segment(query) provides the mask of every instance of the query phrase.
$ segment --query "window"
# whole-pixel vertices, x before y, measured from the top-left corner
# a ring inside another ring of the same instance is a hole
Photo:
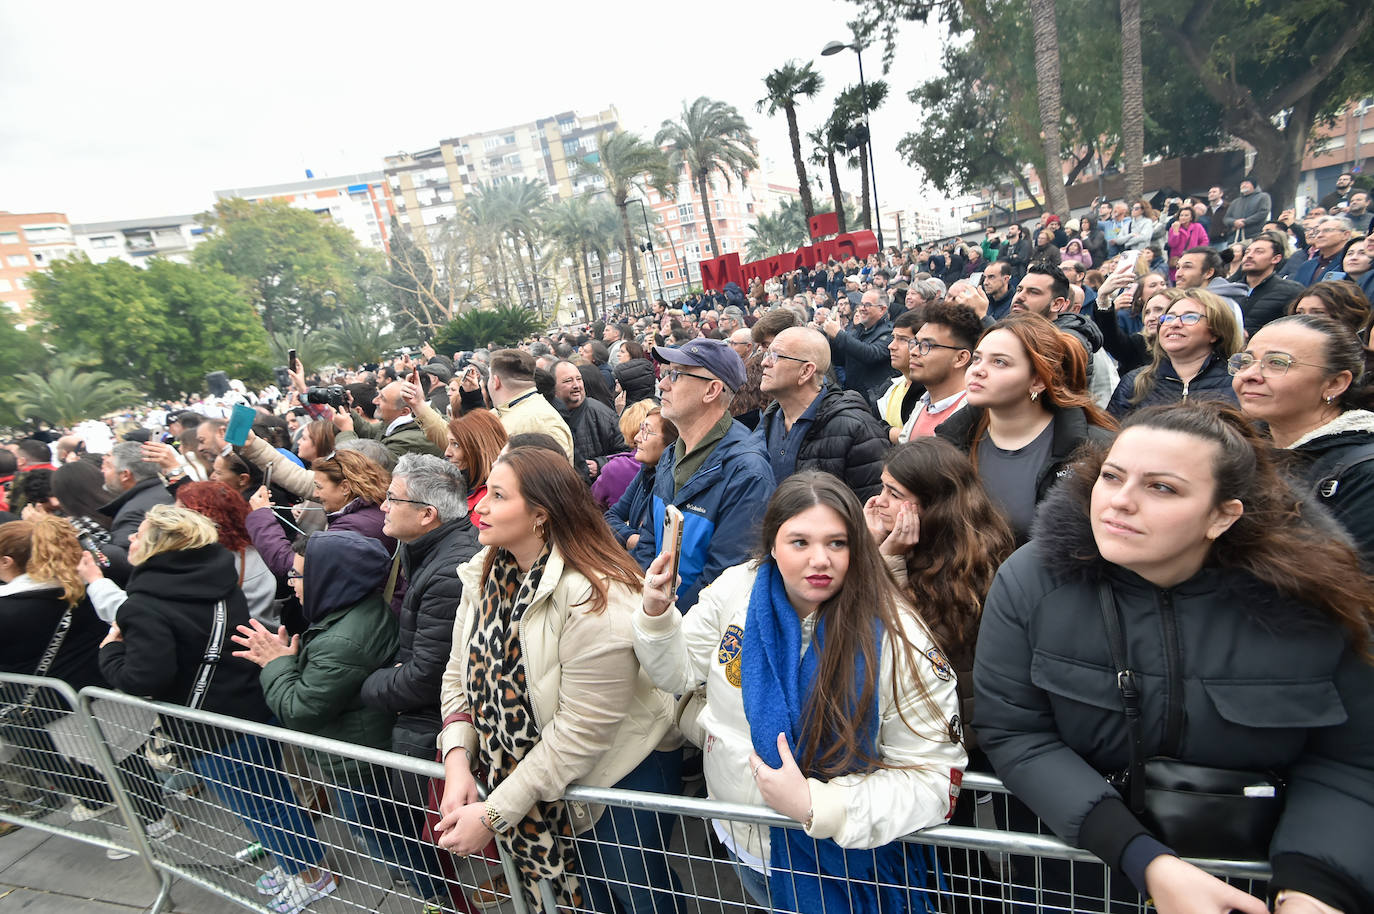
[[[11,267],[26,267],[30,265],[27,255],[23,254],[13,254],[7,256],[7,265]]]
[[[21,243],[17,232],[0,232],[0,244],[16,244]]]
[[[516,143],[516,139],[514,134],[507,134],[502,139],[502,143],[506,145],[512,145]]]
[[[12,291],[13,287],[10,281],[5,279],[0,279],[0,292],[7,292]]]
[[[574,139],[565,139],[563,143],[564,156],[571,157],[578,155],[579,150],[578,142]]]
[[[27,285],[25,277],[16,277],[14,281],[16,289],[21,290],[27,289]]]
[[[501,138],[495,136],[491,136],[484,139],[484,149],[488,151],[492,150],[498,147],[502,144]]]
[[[665,275],[667,280],[672,280],[675,278],[675,274],[673,270],[667,270]]]
[[[117,247],[117,239],[112,235],[107,236],[95,236],[90,239],[90,244],[93,249],[99,249]]]
[[[694,214],[693,203],[687,203],[685,204],[681,204],[677,207],[677,211],[680,218],[691,218]]]

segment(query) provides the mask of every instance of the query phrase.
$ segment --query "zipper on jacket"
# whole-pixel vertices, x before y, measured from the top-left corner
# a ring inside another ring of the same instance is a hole
[[[1187,401],[1189,394],[1189,381],[1184,380],[1186,381],[1182,381],[1182,400]]]
[[[1176,758],[1180,751],[1183,705],[1182,662],[1176,614],[1171,591],[1165,590],[1159,593],[1159,602],[1164,641],[1164,651],[1166,674],[1166,709],[1162,751],[1164,755]]]

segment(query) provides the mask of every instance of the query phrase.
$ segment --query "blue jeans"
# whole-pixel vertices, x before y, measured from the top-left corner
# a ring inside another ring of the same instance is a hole
[[[438,898],[446,892],[430,873],[417,836],[406,835],[397,806],[390,796],[389,779],[384,771],[374,769],[370,778],[365,773],[361,785],[334,785],[330,791],[334,809],[347,823],[351,833],[363,842],[372,858],[384,863],[392,874],[401,876],[426,900]],[[365,792],[370,789],[376,795]]]
[[[258,842],[270,851],[285,872],[292,873],[320,865],[325,855],[312,823],[296,802],[287,779],[282,773],[280,749],[275,743],[253,735],[245,735],[215,751],[194,758],[192,766],[201,779],[211,785],[223,804],[239,817]]]
[[[665,851],[671,840],[674,817],[649,811],[608,806],[597,824],[578,841],[584,886],[592,909],[610,914],[683,914],[686,909],[679,877],[669,868]],[[653,752],[634,770],[613,787],[620,789],[675,795],[680,793],[682,759],[680,751]]]

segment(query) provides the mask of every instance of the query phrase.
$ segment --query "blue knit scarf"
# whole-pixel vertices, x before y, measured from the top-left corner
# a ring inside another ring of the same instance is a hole
[[[770,887],[773,910],[811,914],[843,912],[930,912],[934,905],[922,889],[929,887],[932,875],[939,881],[933,854],[925,845],[893,843],[871,850],[844,849],[831,839],[814,840],[799,828],[771,829]],[[759,567],[748,605],[742,652],[742,700],[755,752],[772,768],[781,766],[776,734],[784,733],[794,758],[801,759],[804,747],[799,744],[804,706],[814,684],[825,634],[824,620],[818,621],[811,644],[801,653],[801,621],[788,599],[778,567],[769,560]],[[872,704],[862,712],[860,740],[875,748],[880,714],[876,689]],[[866,673],[863,657],[857,652],[853,659],[857,695]],[[881,639],[881,627],[875,622],[874,639]]]

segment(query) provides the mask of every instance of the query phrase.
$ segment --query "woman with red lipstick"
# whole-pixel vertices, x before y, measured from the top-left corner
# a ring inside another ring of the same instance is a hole
[[[1119,420],[1131,412],[1145,407],[1201,399],[1218,399],[1235,403],[1225,363],[1244,345],[1243,333],[1235,318],[1233,307],[1219,296],[1201,289],[1169,289],[1158,294],[1173,301],[1159,319],[1157,332],[1151,345],[1151,362],[1123,376],[1108,406],[1108,412]]]
[[[1086,351],[1075,337],[1059,332],[1049,320],[1036,314],[1018,313],[1000,321],[983,334],[966,370],[967,405],[936,429],[936,434],[968,454],[989,496],[1008,520],[1019,543],[1028,537],[1035,510],[1083,442],[1109,440],[1115,423],[1098,409],[1087,392]]]
[[[1234,390],[1246,415],[1267,424],[1272,443],[1293,455],[1296,473],[1316,499],[1328,507],[1354,538],[1369,568],[1374,568],[1374,412],[1367,410],[1370,389],[1362,387],[1365,355],[1360,339],[1344,324],[1320,315],[1293,315],[1267,323],[1229,363]]]
[[[1236,410],[1209,403],[1147,409],[1130,416],[1109,452],[1084,457],[1041,509],[1031,541],[1000,568],[985,603],[974,670],[980,741],[1004,783],[1060,837],[1099,856],[1165,914],[1235,911],[1266,914],[1271,906],[1185,862],[1178,854],[1208,857],[1267,856],[1274,872],[1268,888],[1275,913],[1374,911],[1374,846],[1353,836],[1374,834],[1374,675],[1370,647],[1374,591],[1343,531],[1288,484],[1276,469],[1269,448]],[[1225,816],[1168,831],[1123,784],[1162,765],[1212,777],[1221,768],[1248,787],[1230,794],[1232,807],[1269,797],[1276,829],[1257,826],[1246,849],[1238,836],[1199,841]],[[1073,874],[1081,912],[1085,872]],[[1046,908],[1066,900],[1052,889],[1043,896]],[[1126,715],[1128,702],[1139,708],[1135,726]]]
[[[740,879],[753,900],[770,909],[812,911],[928,910],[928,897],[911,889],[935,885],[931,869],[909,845],[905,861],[897,837],[949,819],[967,757],[958,737],[955,674],[926,627],[900,595],[865,524],[862,508],[852,490],[831,474],[809,471],[791,475],[778,487],[764,515],[761,558],[723,571],[685,617],[673,608],[675,582],[668,582],[669,554],[657,556],[644,579],[643,611],[635,615],[635,648],[644,669],[663,690],[679,694],[706,691],[698,716],[683,729],[701,737],[707,789],[713,799],[767,805],[803,825],[790,830],[716,821],[715,831],[739,864]]]

